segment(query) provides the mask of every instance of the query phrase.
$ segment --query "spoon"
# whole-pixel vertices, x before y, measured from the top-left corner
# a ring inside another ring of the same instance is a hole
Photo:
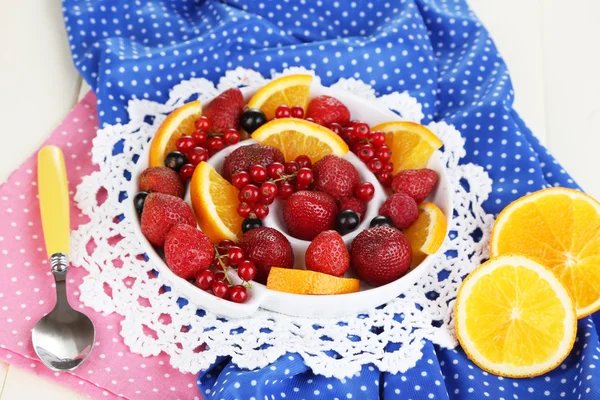
[[[69,202],[66,170],[62,152],[57,146],[45,146],[38,154],[38,179],[40,210],[47,253],[56,284],[57,300],[53,310],[37,322],[32,331],[32,341],[35,352],[43,363],[49,368],[56,371],[72,371],[81,365],[90,354],[95,342],[95,328],[89,317],[73,309],[68,303],[66,289],[66,278],[69,267],[68,257],[70,228]]]

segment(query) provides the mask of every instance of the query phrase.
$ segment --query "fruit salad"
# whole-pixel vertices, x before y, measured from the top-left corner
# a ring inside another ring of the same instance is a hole
[[[423,125],[395,120],[371,127],[367,122],[353,119],[350,111],[341,99],[326,95],[310,96],[311,75],[291,75],[274,80],[258,90],[246,103],[240,89],[228,89],[204,106],[195,100],[172,112],[160,126],[150,145],[149,167],[138,176],[139,190],[133,201],[140,218],[141,231],[152,245],[162,250],[166,264],[175,275],[220,298],[240,303],[248,300],[253,281],[273,290],[308,295],[328,295],[358,292],[361,284],[376,286],[388,284],[402,277],[441,247],[447,231],[446,217],[434,203],[426,201],[438,182],[438,173],[426,167],[429,158],[443,143]],[[304,266],[296,266],[292,242],[307,242]],[[234,145],[227,152],[221,168],[214,169],[210,157]],[[268,216],[274,212],[281,223],[281,231],[267,224]],[[386,193],[386,200],[377,204],[373,200],[378,190]],[[363,224],[368,210],[377,210],[376,216]],[[183,199],[189,191],[191,204]],[[355,163],[348,160],[353,152]],[[360,177],[371,176],[371,182]],[[372,174],[360,174],[367,169]]]

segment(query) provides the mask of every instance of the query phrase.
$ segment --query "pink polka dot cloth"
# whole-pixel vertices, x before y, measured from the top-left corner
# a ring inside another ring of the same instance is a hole
[[[181,373],[170,366],[165,355],[147,358],[131,353],[119,334],[122,318],[115,314],[100,314],[84,306],[78,299],[78,288],[86,272],[83,268],[71,268],[68,277],[69,301],[73,307],[87,314],[93,321],[97,331],[95,347],[89,359],[78,369],[72,372],[57,373],[47,369],[36,357],[31,342],[31,330],[37,321],[54,307],[55,297],[54,283],[47,260],[38,206],[36,177],[37,163],[37,153],[31,156],[0,188],[0,340],[0,359],[41,376],[45,376],[70,387],[95,399],[109,399],[132,398],[149,400],[156,399],[199,399],[194,375]],[[71,197],[83,177],[93,171],[90,152],[97,128],[96,103],[94,95],[90,93],[76,106],[45,143],[60,146],[64,151]],[[87,221],[71,200],[71,228],[75,229],[80,224]]]

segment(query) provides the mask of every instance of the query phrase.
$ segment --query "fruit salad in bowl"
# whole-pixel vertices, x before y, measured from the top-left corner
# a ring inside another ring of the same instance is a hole
[[[247,317],[260,307],[290,315],[312,317],[349,315],[365,311],[389,301],[411,286],[427,271],[442,246],[448,230],[447,220],[452,214],[451,194],[439,148],[444,144],[424,126],[401,120],[397,114],[377,107],[357,97],[319,85],[308,75],[289,75],[272,81],[260,88],[227,89],[205,105],[193,100],[174,111],[163,121],[138,163],[130,188],[131,216],[139,219],[138,231],[144,248],[163,278],[193,303],[227,317]]]

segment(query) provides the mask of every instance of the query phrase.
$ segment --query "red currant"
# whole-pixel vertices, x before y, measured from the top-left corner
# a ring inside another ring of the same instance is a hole
[[[201,163],[199,162],[207,161],[209,157],[209,153],[206,148],[202,147],[194,147],[191,151],[187,153],[187,158],[190,163],[195,166],[199,164]]]
[[[226,282],[226,278],[224,272],[220,271],[218,272],[216,272],[214,276],[214,282],[218,281],[225,282]]]
[[[188,151],[195,147],[196,143],[196,142],[192,136],[184,135],[182,135],[182,136],[178,138],[176,142],[176,149],[185,154]]]
[[[375,148],[379,148],[383,145],[385,144],[385,140],[386,138],[384,133],[380,131],[373,131],[370,140],[372,144]]]
[[[377,151],[375,155],[378,158],[384,163],[389,161],[391,157],[391,152],[388,146],[386,145],[382,145]]]
[[[377,177],[381,184],[385,187],[390,187],[392,182],[392,177],[391,173],[387,172],[381,172],[377,174]]]
[[[291,112],[290,113],[293,118],[297,118],[302,119],[304,116],[304,111],[302,107],[298,106],[295,106],[291,108]]]
[[[278,188],[276,184],[272,182],[266,182],[261,185],[259,189],[260,191],[260,199],[265,205],[264,200],[270,200],[272,201],[276,196],[278,192]]]
[[[250,204],[253,204],[257,202],[259,198],[259,191],[258,187],[252,184],[248,184],[240,190],[238,197],[241,203],[242,202],[246,202]]]
[[[240,285],[235,285],[237,286],[232,286],[229,291],[230,299],[232,302],[239,303],[244,303],[247,299],[248,296],[246,288]]]
[[[313,122],[314,124],[315,120],[313,118],[309,117],[305,118],[306,121]]]
[[[238,275],[242,280],[247,282],[252,280],[256,276],[257,270],[256,266],[255,265],[252,261],[248,260],[244,260],[238,265],[238,269],[237,271]]]
[[[204,270],[199,272],[196,276],[196,286],[203,290],[207,290],[211,288],[213,283],[215,280],[215,275],[213,271],[209,270]]]
[[[255,214],[257,218],[262,219],[263,219],[268,215],[269,211],[269,209],[267,205],[258,203],[254,205],[253,213]]]
[[[211,126],[212,125],[210,120],[205,116],[201,116],[196,121],[195,125],[196,129],[202,131],[207,132],[210,130]]]
[[[221,241],[220,241],[218,246],[224,249],[228,249],[231,247],[237,245],[231,240],[225,239]]]
[[[192,135],[192,137],[195,141],[196,145],[198,145],[202,146],[206,144],[208,139],[208,134],[205,132],[200,130],[196,130]]]
[[[267,171],[267,170],[264,166],[257,164],[250,167],[250,175],[252,179],[255,183],[260,183],[265,182],[268,176]]]
[[[366,202],[371,201],[374,195],[374,185],[369,182],[363,182],[356,187],[354,191],[357,198],[362,201]]]
[[[243,171],[235,173],[232,178],[232,182],[233,186],[240,190],[248,184],[251,183],[251,177],[249,173],[244,171]]]
[[[244,250],[239,247],[235,246],[228,248],[228,257],[230,264],[235,265],[237,265],[243,261],[245,257],[245,255]]]
[[[188,179],[192,177],[195,169],[195,166],[192,164],[185,164],[180,168],[179,173],[181,180],[184,182]]]
[[[354,128],[350,127],[343,129],[342,136],[342,138],[349,144],[355,143],[359,140],[355,137],[355,132]]]
[[[382,170],[384,166],[382,162],[377,158],[373,158],[368,161],[367,166],[370,171],[374,173],[378,173]]]
[[[278,162],[273,162],[275,163],[270,164],[267,169],[268,173],[268,176],[272,179],[278,179],[285,173],[285,169],[284,165]]]
[[[307,168],[301,168],[297,173],[296,179],[297,183],[304,186],[305,184],[308,188],[308,185],[312,182],[313,178],[313,173],[311,169]]]
[[[366,163],[367,162],[371,159],[372,159],[375,154],[375,152],[372,146],[367,144],[363,145],[362,145],[358,148],[358,152],[357,154],[359,158],[359,159]]]
[[[331,123],[331,124],[327,126],[330,130],[339,135],[343,134],[342,133],[342,127],[340,124],[336,123]]]
[[[291,116],[291,112],[290,108],[286,105],[281,105],[276,109],[275,116],[277,118],[287,118]]]
[[[359,139],[365,139],[369,136],[370,132],[370,128],[369,127],[366,123],[362,122],[358,122],[353,125],[354,132],[354,136]]]
[[[300,169],[298,162],[294,161],[289,161],[285,163],[285,173],[288,174],[292,174],[296,172]]]
[[[312,166],[312,162],[309,156],[305,155],[299,155],[301,156],[297,156],[295,160],[299,165],[302,168],[309,168]]]
[[[225,143],[222,137],[215,136],[208,139],[207,146],[210,152],[215,153],[221,150],[225,147]]]
[[[393,163],[390,162],[390,163],[385,164],[382,171],[392,173],[393,171]]]
[[[226,282],[222,281],[214,281],[212,285],[212,289],[213,293],[215,296],[220,298],[227,299],[229,296],[229,288]]]
[[[306,190],[308,189],[310,184],[303,183],[297,182],[295,185],[295,191],[299,191]]]
[[[224,131],[223,135],[224,143],[228,145],[232,145],[237,144],[240,140],[240,135],[238,131],[234,129],[228,129]]]
[[[237,208],[237,212],[240,217],[245,218],[249,217],[249,216],[252,211],[252,207],[246,202],[242,202],[238,204]]]
[[[289,182],[283,181],[285,182],[280,183],[278,192],[280,197],[285,200],[291,196],[294,192],[294,187]]]

